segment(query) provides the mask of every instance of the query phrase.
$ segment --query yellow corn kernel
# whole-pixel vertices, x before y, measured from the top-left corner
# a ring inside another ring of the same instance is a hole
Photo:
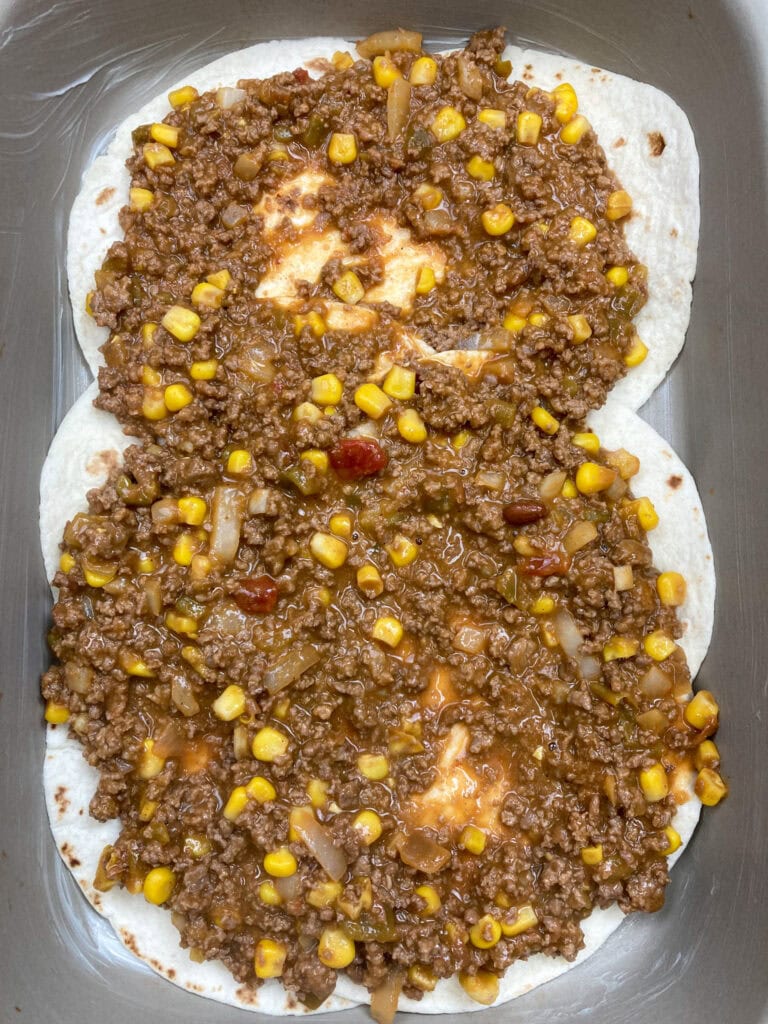
[[[239,717],[245,712],[246,704],[246,695],[244,690],[236,684],[229,684],[222,692],[216,700],[212,703],[211,707],[216,717],[223,721],[231,721]]]
[[[542,327],[550,322],[550,317],[546,314],[539,312],[531,314],[528,318],[527,323],[533,326]]]
[[[275,800],[277,795],[276,790],[272,783],[268,780],[260,776],[255,776],[246,784],[245,788],[247,795],[259,803],[265,803]]]
[[[622,479],[627,480],[631,479],[640,470],[640,460],[635,456],[623,449],[619,449],[606,453],[606,461],[612,468],[616,469]]]
[[[314,533],[310,541],[310,550],[315,559],[328,569],[338,569],[345,563],[348,552],[347,545],[337,537],[319,531]]]
[[[179,411],[191,403],[194,397],[188,388],[183,383],[176,383],[165,388],[164,395],[164,401],[167,408],[172,412]]]
[[[560,138],[562,142],[570,145],[577,144],[590,129],[591,125],[583,115],[576,115],[566,124],[560,129]]]
[[[405,401],[414,397],[415,393],[416,375],[414,371],[395,364],[389,371],[382,384],[382,388],[386,395],[393,399]]]
[[[629,276],[627,268],[623,266],[612,266],[605,274],[606,280],[613,285],[618,288],[625,286],[628,282]]]
[[[310,449],[301,453],[300,458],[311,463],[322,473],[327,473],[329,466],[329,458],[327,453],[319,449]]]
[[[523,145],[536,145],[538,141],[542,125],[542,119],[540,115],[534,112],[528,111],[521,111],[517,117],[516,138],[519,143]]]
[[[673,639],[660,630],[656,630],[649,634],[644,638],[643,645],[646,653],[652,658],[657,661],[663,661],[673,653],[677,646]]]
[[[595,239],[597,232],[595,225],[590,221],[580,216],[572,218],[570,226],[569,233],[570,238],[580,249]]]
[[[248,795],[244,786],[237,786],[231,793],[224,807],[222,812],[225,818],[230,821],[235,821],[242,813],[245,809],[248,803]]]
[[[555,602],[551,596],[541,596],[535,601],[530,610],[534,614],[546,615],[551,613],[555,607]]]
[[[458,451],[462,449],[467,444],[470,439],[471,435],[469,431],[464,430],[455,434],[451,440],[451,444],[454,449]]]
[[[423,443],[427,437],[427,428],[418,412],[413,409],[406,409],[398,416],[397,421],[398,432],[404,440],[414,444]]]
[[[179,132],[179,128],[163,123],[152,123],[149,134],[153,141],[172,149],[178,147]]]
[[[375,384],[370,382],[361,385],[355,390],[354,400],[359,409],[373,419],[378,419],[385,414],[392,404],[391,399]]]
[[[194,311],[174,304],[166,313],[161,321],[162,326],[176,339],[184,343],[191,341],[197,334],[201,323],[200,318]]]
[[[675,607],[683,604],[686,597],[686,580],[682,575],[676,572],[668,571],[660,574],[657,578],[656,587],[659,598],[662,604],[669,607]]]
[[[616,478],[616,472],[608,467],[592,462],[585,462],[580,465],[577,471],[575,482],[577,490],[581,493],[587,495],[598,493],[609,488]]]
[[[572,443],[577,446],[592,454],[597,454],[600,449],[600,441],[597,435],[592,432],[586,432],[584,433],[577,433],[572,436]]]
[[[415,60],[410,69],[409,80],[413,86],[430,85],[434,83],[437,75],[437,63],[432,57],[424,56]]]
[[[486,834],[480,829],[472,825],[466,825],[462,831],[459,841],[460,845],[470,853],[475,855],[479,855],[483,853],[485,849],[487,840]]]
[[[268,160],[273,162],[282,161],[286,161],[290,159],[290,157],[286,147],[282,141],[274,144],[272,149],[268,152],[267,157]]]
[[[366,564],[359,568],[356,575],[358,587],[369,597],[378,597],[383,592],[384,586],[382,578],[376,566],[371,564]]]
[[[430,992],[435,989],[438,980],[437,976],[432,969],[422,964],[413,964],[408,969],[407,977],[410,984],[421,991]]]
[[[192,303],[197,306],[209,309],[219,309],[223,302],[225,291],[208,282],[201,282],[194,286],[191,296]]]
[[[148,349],[152,346],[154,337],[159,325],[153,322],[144,322],[141,327],[141,336],[143,346]]]
[[[346,51],[335,51],[331,59],[332,62],[335,68],[340,71],[346,70],[354,65],[354,59],[350,53]]]
[[[173,631],[182,634],[193,634],[197,632],[198,626],[197,620],[191,616],[183,615],[173,611],[166,612],[165,621],[166,626]]]
[[[143,384],[149,387],[158,387],[162,382],[162,376],[160,372],[148,365],[142,366],[141,379]]]
[[[491,1006],[499,997],[499,980],[498,976],[489,971],[480,969],[474,975],[463,971],[458,973],[458,979],[461,986],[469,997],[482,1005]]]
[[[91,587],[96,588],[100,588],[108,584],[115,578],[116,572],[116,568],[108,564],[95,568],[84,567],[84,574],[87,584]]]
[[[343,394],[343,385],[340,379],[334,373],[327,373],[313,378],[311,382],[311,396],[312,402],[320,406],[335,405],[341,401]]]
[[[287,949],[284,944],[270,939],[261,939],[256,945],[254,957],[254,970],[257,978],[264,979],[277,978],[282,975],[287,954]]]
[[[253,462],[251,454],[248,450],[236,449],[229,454],[226,466],[227,472],[233,475],[245,475],[251,472],[253,467]]]
[[[487,181],[492,180],[495,175],[495,167],[492,161],[485,160],[480,155],[473,155],[466,164],[466,169],[469,175],[478,180]]]
[[[75,565],[76,561],[73,555],[69,552],[65,552],[60,556],[59,565],[59,569],[65,573],[69,573]]]
[[[328,157],[331,162],[337,165],[344,165],[352,163],[357,157],[358,153],[356,139],[354,134],[346,133],[332,133],[328,147]]]
[[[547,410],[540,406],[536,406],[531,413],[531,418],[536,426],[546,434],[553,435],[558,431],[560,425],[558,420],[550,414]]]
[[[533,908],[529,903],[518,908],[516,918],[512,923],[508,924],[502,920],[501,924],[502,932],[506,937],[513,937],[531,929],[538,923],[538,918]]]
[[[151,869],[144,878],[142,890],[145,898],[151,904],[160,905],[166,902],[170,897],[175,886],[176,876],[170,868],[163,866]]]
[[[365,810],[358,813],[352,821],[352,826],[360,835],[365,845],[369,846],[379,839],[383,831],[381,820],[378,814],[371,810]],[[383,778],[388,772],[388,764],[385,772]]]
[[[188,85],[172,91],[168,95],[168,99],[171,106],[175,109],[177,109],[191,102],[199,96],[198,89]]]
[[[531,543],[528,537],[524,535],[518,535],[513,542],[513,547],[517,553],[525,557],[529,557],[536,554],[536,550]]]
[[[313,808],[318,809],[325,807],[328,802],[328,797],[329,783],[324,780],[314,778],[310,780],[307,786],[307,793]]]
[[[575,315],[569,315],[567,319],[572,331],[572,344],[578,344],[582,343],[590,338],[592,334],[592,328],[584,315],[577,314]]]
[[[327,880],[320,883],[313,887],[307,895],[307,902],[311,905],[319,909],[330,906],[336,901],[341,894],[343,890],[341,883],[335,881]]]
[[[686,722],[692,727],[698,730],[707,728],[716,723],[719,715],[719,707],[712,693],[706,690],[699,690],[685,707],[684,716]]]
[[[147,822],[151,821],[156,811],[158,805],[157,801],[144,799],[142,802],[139,809],[139,820],[143,822]]]
[[[420,270],[418,275],[415,289],[417,294],[423,295],[429,293],[436,285],[436,279],[434,271],[430,266],[423,266]]]
[[[46,722],[57,725],[66,723],[70,716],[69,710],[65,705],[59,704],[49,700],[46,704],[44,716]]]
[[[142,413],[145,418],[152,421],[158,421],[166,417],[168,413],[164,398],[164,393],[161,388],[153,387],[148,387],[144,389],[144,394],[142,404]]]
[[[451,141],[459,136],[466,129],[466,121],[460,111],[451,106],[445,106],[436,115],[431,125],[431,131],[439,142]]]
[[[155,777],[160,774],[165,766],[165,759],[154,753],[155,741],[151,738],[146,738],[142,744],[142,751],[137,762],[137,773],[140,779],[147,781]]]
[[[484,211],[481,215],[482,226],[487,233],[492,236],[501,236],[510,230],[515,222],[515,216],[511,208],[506,203],[498,203],[493,207]]]
[[[720,763],[720,756],[719,751],[714,741],[707,739],[700,743],[695,752],[694,759],[695,767],[699,770],[705,767],[712,768],[718,767]]]
[[[199,580],[203,579],[210,574],[212,568],[212,564],[211,560],[207,555],[195,554],[190,564],[190,573],[193,579]]]
[[[606,214],[607,219],[613,221],[620,219],[628,215],[632,210],[632,200],[628,193],[624,190],[617,190],[610,194],[607,201]]]
[[[353,521],[352,516],[348,513],[337,513],[330,517],[329,526],[331,532],[337,536],[347,539],[351,536],[353,525]]]
[[[350,270],[342,274],[332,286],[332,290],[340,300],[348,304],[357,304],[364,297],[365,291],[359,278],[355,272]]]
[[[441,899],[436,889],[431,885],[424,885],[416,887],[415,894],[425,901],[426,906],[419,912],[419,916],[425,917],[429,916],[433,916],[441,909]]]
[[[143,155],[146,165],[153,170],[159,167],[167,166],[175,164],[175,159],[170,149],[165,145],[154,142],[144,144],[143,149]]]
[[[417,187],[413,194],[415,199],[417,199],[425,210],[432,210],[437,208],[443,200],[443,193],[440,189],[433,185],[428,183],[423,183]]]
[[[289,741],[285,734],[270,726],[265,726],[258,731],[253,738],[251,747],[254,758],[264,762],[273,762],[288,751]]]
[[[641,527],[647,532],[656,528],[659,523],[659,517],[651,501],[646,497],[642,497],[628,503],[625,507],[630,513],[635,515]]]
[[[502,322],[504,328],[512,333],[518,333],[524,329],[528,322],[524,317],[517,316],[514,312],[509,312]]]
[[[606,663],[615,660],[627,659],[634,656],[639,651],[639,641],[621,636],[615,636],[603,646],[603,658]]]
[[[359,771],[364,777],[372,781],[380,781],[388,776],[390,769],[389,763],[387,757],[382,754],[362,754],[358,756],[357,765]]]
[[[230,272],[226,269],[222,269],[206,276],[206,281],[218,288],[224,291],[228,288],[232,280]]]
[[[669,856],[675,852],[682,844],[682,839],[678,832],[671,826],[667,826],[664,831],[668,841],[667,847],[661,851],[664,856]]]
[[[387,88],[395,81],[403,77],[400,71],[391,59],[383,55],[374,57],[372,70],[375,83],[383,88]]]
[[[641,364],[646,358],[648,354],[648,348],[640,338],[636,337],[630,349],[624,357],[624,362],[626,366],[633,368]]]
[[[204,499],[196,496],[186,496],[181,498],[177,501],[181,521],[188,525],[199,526],[204,522],[207,514],[208,508],[207,504]]]
[[[409,538],[401,534],[397,534],[391,544],[386,545],[386,549],[393,563],[398,567],[403,567],[408,565],[415,560],[418,554],[418,546],[412,542]]]
[[[584,847],[581,850],[581,858],[584,864],[588,866],[595,866],[599,864],[603,861],[603,849],[602,844],[595,844],[597,845]]]
[[[305,315],[297,315],[294,319],[294,331],[297,336],[300,335],[302,329],[307,325],[314,336],[319,338],[323,336],[327,329],[327,324],[321,315],[315,311],[311,311]]]
[[[398,646],[402,639],[403,635],[403,627],[401,621],[391,615],[378,618],[374,625],[372,633],[373,638],[385,644],[394,649]]]
[[[355,957],[355,944],[343,928],[333,926],[325,929],[321,934],[317,949],[318,957],[325,966],[333,969],[340,970],[350,965]]]
[[[272,881],[265,881],[259,884],[258,892],[259,897],[263,903],[269,906],[279,906],[282,902],[282,898],[277,889]]]
[[[578,491],[574,482],[569,479],[566,479],[561,490],[562,497],[569,499],[577,497]]]
[[[184,566],[189,566],[198,549],[199,541],[192,532],[186,531],[180,535],[175,544],[172,553],[174,561],[179,565]]]
[[[502,130],[506,128],[506,115],[505,111],[493,108],[484,108],[479,111],[477,116],[479,121],[495,129]]]
[[[555,103],[555,118],[561,124],[567,124],[575,115],[578,109],[578,100],[577,95],[573,87],[570,83],[562,83],[553,90],[553,96]]]
[[[142,212],[146,210],[151,206],[154,199],[154,193],[150,190],[137,187],[131,187],[129,193],[130,208],[137,212]]]
[[[292,411],[292,419],[296,422],[304,421],[311,422],[317,422],[322,418],[323,413],[319,407],[310,402],[303,402]]]
[[[290,850],[286,847],[282,847],[267,854],[264,858],[263,866],[265,871],[273,877],[289,877],[295,874],[298,866],[296,858]]]
[[[715,806],[728,794],[728,787],[718,772],[706,767],[699,771],[694,787],[696,794],[705,806]]]
[[[642,770],[639,774],[640,787],[647,802],[651,803],[660,801],[668,795],[669,787],[667,775],[663,765],[660,763],[656,763],[649,768]]]
[[[491,948],[497,944],[501,938],[502,932],[500,923],[493,917],[489,914],[486,914],[474,925],[470,929],[470,941],[476,948],[483,949]]]

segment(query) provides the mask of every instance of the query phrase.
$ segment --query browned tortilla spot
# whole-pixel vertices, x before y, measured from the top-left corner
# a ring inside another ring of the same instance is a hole
[[[657,157],[662,154],[666,146],[666,142],[663,135],[659,132],[648,133],[648,139],[651,156]]]
[[[668,479],[668,483],[669,487],[675,490],[681,486],[682,482],[682,477],[676,474],[672,474]]]
[[[105,187],[99,194],[96,199],[96,205],[102,205],[109,201],[115,193],[115,187]]]

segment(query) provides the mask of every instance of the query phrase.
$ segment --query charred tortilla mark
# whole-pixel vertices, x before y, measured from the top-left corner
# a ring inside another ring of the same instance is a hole
[[[54,799],[58,809],[60,818],[65,815],[70,805],[70,802],[67,797],[67,790],[65,786],[61,785],[55,790]]]
[[[137,942],[134,935],[126,929],[122,928],[120,930],[120,935],[125,946],[139,958],[140,954]]]
[[[670,237],[675,238],[679,237],[678,236],[678,232],[677,228],[674,228],[674,227],[670,229]]]
[[[620,148],[626,145],[626,140],[624,137],[620,137],[612,144],[614,149]]]
[[[60,848],[62,855],[71,869],[75,869],[81,865],[81,861],[75,856],[73,851],[68,842],[65,841]]]
[[[114,449],[107,449],[98,453],[91,458],[86,465],[86,471],[93,476],[98,476],[102,474],[107,475],[120,464],[120,454]]]
[[[101,206],[108,202],[114,195],[117,190],[113,187],[105,187],[99,194],[96,199],[96,205]]]
[[[661,132],[656,131],[654,132],[648,133],[648,137],[650,156],[657,157],[661,156],[666,146],[666,142]]]
[[[674,474],[669,477],[667,482],[670,488],[674,490],[678,489],[682,484],[683,481],[681,475]]]
[[[253,1007],[258,1006],[258,998],[255,992],[247,986],[241,986],[236,990],[235,995],[238,1000],[244,1004]]]

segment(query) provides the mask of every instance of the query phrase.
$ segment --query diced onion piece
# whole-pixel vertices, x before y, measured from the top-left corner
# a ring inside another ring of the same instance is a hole
[[[566,480],[568,474],[564,471],[554,471],[543,478],[539,487],[539,493],[542,499],[546,501],[551,501],[559,495]]]
[[[65,682],[69,690],[78,694],[83,695],[88,692],[92,683],[94,674],[92,669],[88,666],[72,662],[67,662],[64,667],[64,672]]]
[[[400,996],[405,978],[405,971],[398,969],[391,969],[384,982],[379,985],[371,994],[370,1011],[372,1018],[379,1024],[392,1024],[396,1015]]]
[[[661,710],[657,708],[653,708],[638,715],[636,719],[637,723],[640,727],[657,735],[662,735],[669,727],[669,722],[667,718]]]
[[[210,537],[209,555],[223,565],[228,565],[235,559],[238,550],[243,516],[243,495],[236,487],[217,486],[214,491],[212,506],[212,529]]]
[[[658,665],[652,665],[644,675],[640,678],[638,686],[641,693],[650,700],[668,695],[672,688],[672,680],[669,675],[662,670]]]
[[[475,486],[485,488],[499,492],[503,490],[506,481],[505,476],[501,473],[482,470],[475,475],[474,480]]]
[[[629,590],[634,586],[633,570],[631,565],[627,564],[613,567],[614,581],[614,587],[616,591],[621,592]]]
[[[366,437],[377,438],[380,432],[378,423],[373,420],[367,419],[348,431],[348,436],[353,437]]]
[[[250,494],[248,504],[248,513],[251,515],[262,515],[267,514],[271,492],[269,488],[257,488]]]
[[[151,507],[151,517],[154,525],[173,525],[180,522],[180,513],[177,499],[167,497],[154,502]]]
[[[484,650],[487,644],[488,638],[485,630],[471,625],[463,624],[458,630],[454,636],[452,642],[454,648],[469,654],[479,654]]]
[[[171,699],[176,708],[186,717],[190,717],[196,714],[201,709],[194,695],[192,686],[189,680],[184,676],[180,674],[174,677],[171,686]]]
[[[229,109],[246,98],[246,93],[243,89],[231,87],[222,87],[217,90],[215,94],[215,103],[222,109]]]
[[[361,57],[368,59],[390,52],[395,52],[399,51],[417,53],[421,50],[422,37],[421,33],[400,29],[377,32],[371,35],[357,44],[357,50]]]
[[[311,810],[307,808],[299,807],[294,810],[291,817],[291,824],[299,838],[332,880],[339,881],[343,878],[347,868],[347,859],[342,849],[336,846],[328,829],[317,820]]]
[[[458,84],[464,94],[471,99],[478,100],[481,98],[483,90],[483,80],[482,75],[479,69],[470,58],[463,54],[457,58],[458,74]]]
[[[568,554],[573,554],[597,538],[598,532],[594,523],[588,520],[574,522],[563,538],[563,546]]]
[[[401,842],[398,850],[401,860],[407,865],[428,874],[439,872],[448,862],[451,856],[450,851],[433,840],[422,830],[415,829]]]
[[[618,475],[616,477],[609,487],[605,490],[604,494],[606,498],[611,501],[618,501],[624,496],[628,489],[629,484]]]
[[[387,137],[390,142],[394,141],[406,125],[410,114],[411,86],[405,78],[396,78],[389,87],[387,94]]]
[[[564,609],[559,609],[553,620],[555,633],[562,649],[567,655],[576,661],[582,676],[586,679],[596,678],[600,673],[600,661],[595,657],[581,654],[581,646],[583,642],[583,636],[572,616]]]
[[[251,749],[249,741],[248,732],[246,726],[239,724],[234,727],[233,734],[233,749],[236,760],[243,760],[248,759],[251,755]]]
[[[286,877],[277,877],[273,879],[273,883],[276,889],[283,901],[287,902],[298,896],[301,890],[301,877],[298,872]]]
[[[281,654],[266,673],[264,679],[264,685],[270,694],[274,695],[288,686],[321,660],[321,654],[316,647],[311,644],[305,644],[300,646],[292,648]]]
[[[157,616],[161,614],[163,605],[161,580],[156,577],[141,577],[141,583],[145,597],[145,606],[148,613],[152,615]]]

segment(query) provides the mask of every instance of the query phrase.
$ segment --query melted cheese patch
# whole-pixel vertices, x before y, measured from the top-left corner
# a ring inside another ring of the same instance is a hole
[[[437,778],[428,790],[416,796],[406,814],[414,824],[438,828],[443,825],[450,825],[458,828],[470,823],[494,832],[501,831],[500,810],[509,786],[505,773],[499,767],[477,766],[468,751],[470,732],[465,724],[457,723],[451,729],[437,759]]]

